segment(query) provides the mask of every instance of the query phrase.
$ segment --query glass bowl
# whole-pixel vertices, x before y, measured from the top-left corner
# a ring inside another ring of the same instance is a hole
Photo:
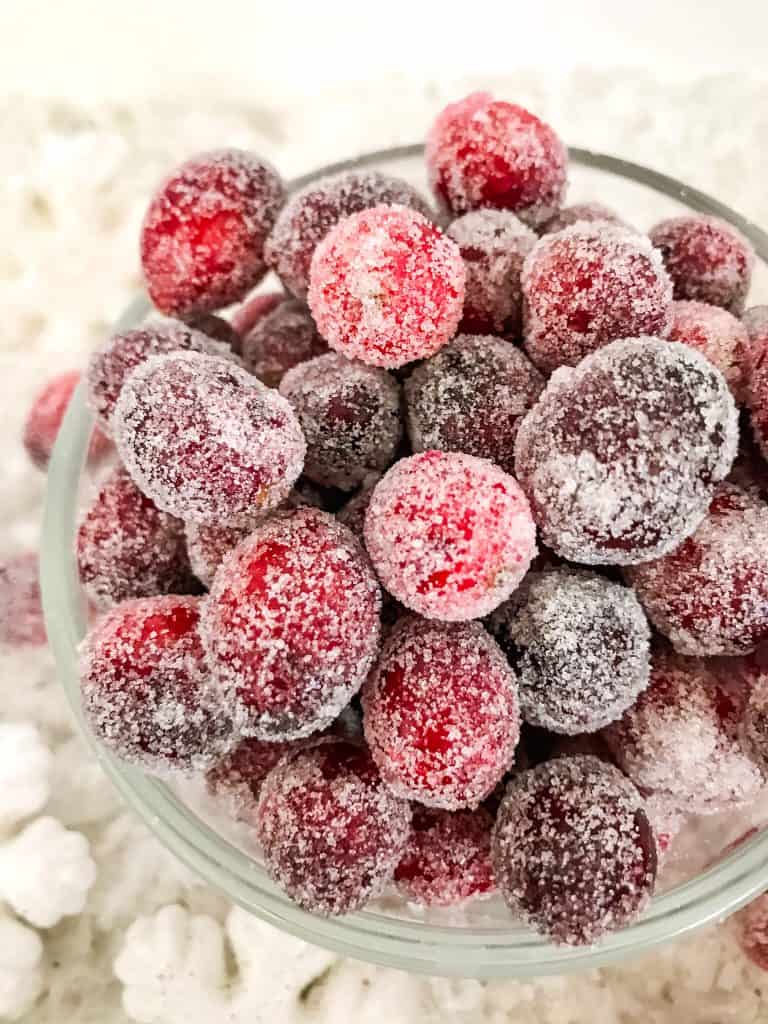
[[[746,830],[743,819],[708,819],[703,823],[699,862],[686,870],[695,876],[660,893],[641,919],[590,948],[557,947],[515,923],[498,899],[471,904],[465,911],[421,912],[400,900],[381,901],[365,911],[339,919],[325,919],[304,913],[274,886],[257,860],[246,852],[243,834],[208,805],[200,782],[167,784],[113,758],[83,730],[102,765],[125,799],[166,847],[198,874],[248,911],[305,940],[352,957],[417,972],[474,977],[543,975],[594,967],[634,955],[726,915],[768,887],[768,830],[740,844],[737,850],[717,860],[727,842]],[[69,702],[80,717],[77,650],[86,628],[86,608],[74,557],[75,525],[86,476],[82,470],[93,424],[81,385],[72,400],[50,463],[41,558],[42,585],[48,633]],[[572,148],[569,202],[595,199],[614,207],[643,230],[662,217],[689,210],[714,214],[732,223],[751,239],[759,256],[750,302],[768,301],[768,235],[717,201],[662,174],[617,158]],[[406,178],[426,192],[422,147],[417,145],[377,152],[320,169],[292,183],[296,188],[321,175],[354,167],[374,167]],[[149,308],[145,298],[136,299],[115,325],[124,329],[138,322]]]

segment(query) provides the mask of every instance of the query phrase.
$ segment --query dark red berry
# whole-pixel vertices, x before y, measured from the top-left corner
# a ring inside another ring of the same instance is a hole
[[[327,352],[329,347],[320,336],[310,313],[301,303],[291,300],[280,302],[272,311],[261,317],[243,338],[242,355],[245,367],[268,386],[277,387],[287,371],[304,362]]]
[[[78,371],[70,371],[51,378],[34,400],[26,418],[23,430],[23,444],[33,464],[43,471],[47,468],[61,425],[73,394],[80,381],[82,374]],[[88,457],[89,464],[95,464],[102,460],[111,449],[110,441],[97,426],[92,436]]]

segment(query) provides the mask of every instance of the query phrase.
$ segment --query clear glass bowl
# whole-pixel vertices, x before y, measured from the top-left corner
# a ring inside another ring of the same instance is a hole
[[[114,759],[84,731],[108,775],[127,801],[165,845],[194,871],[250,912],[299,937],[348,956],[418,972],[478,977],[540,975],[593,967],[636,954],[728,914],[768,886],[768,831],[759,834],[707,869],[714,857],[703,857],[692,878],[661,893],[638,922],[610,936],[594,948],[576,949],[554,946],[512,921],[499,900],[480,902],[463,911],[424,914],[400,900],[382,901],[368,910],[340,919],[325,919],[304,913],[273,885],[256,859],[247,854],[242,831],[220,818],[206,801],[200,784],[166,784]],[[81,387],[75,394],[59,436],[49,470],[42,553],[42,583],[48,633],[64,687],[76,715],[80,716],[77,649],[86,627],[85,605],[74,558],[75,524],[85,478],[83,465],[93,424]],[[596,199],[615,207],[627,219],[646,229],[659,218],[688,210],[708,212],[730,221],[750,238],[760,256],[750,301],[768,301],[768,235],[721,203],[666,176],[613,157],[573,148],[569,201]],[[403,176],[426,191],[422,146],[405,146],[323,168],[293,183],[295,188],[321,175],[352,167],[369,166]],[[702,849],[708,842],[717,853],[744,828],[713,818],[705,826]],[[148,309],[146,300],[139,298],[124,313],[117,325],[124,328],[137,323]]]

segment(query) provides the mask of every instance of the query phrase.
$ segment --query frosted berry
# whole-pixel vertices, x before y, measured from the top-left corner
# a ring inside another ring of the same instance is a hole
[[[659,255],[646,238],[624,228],[604,223],[577,224],[563,232],[543,237],[528,255],[523,268],[522,285],[525,304],[525,348],[534,363],[547,373],[563,365],[574,366],[587,355],[615,340],[643,335],[665,336],[671,324],[672,287]]]
[[[746,313],[743,321],[748,331],[749,343],[748,367],[749,373],[748,385],[746,389],[752,429],[756,441],[764,458],[768,458],[768,307],[756,307]]]
[[[51,379],[35,397],[25,420],[23,431],[23,444],[33,464],[43,471],[47,468],[63,419],[73,394],[81,379],[80,371],[68,371]],[[96,427],[92,436],[88,457],[89,464],[95,464],[102,460],[110,450],[111,445],[108,438]]]
[[[458,245],[466,272],[464,308],[459,330],[466,333],[504,335],[515,339],[520,335],[522,327],[522,305],[521,274],[524,259],[535,243],[536,235],[513,214],[505,210],[482,209],[468,213],[454,221],[446,232]]]
[[[266,260],[292,294],[301,299],[306,299],[309,283],[312,257],[318,245],[338,222],[351,215],[378,205],[395,205],[409,207],[429,218],[433,216],[427,203],[411,185],[401,179],[372,170],[352,170],[311,183],[289,198],[279,215],[265,248]]]
[[[187,592],[191,582],[191,572],[185,544],[183,522],[160,510],[135,485],[126,471],[119,466],[109,476],[85,514],[78,528],[76,547],[80,578],[90,598],[97,607],[106,608],[128,599]]]
[[[205,587],[209,588],[216,572],[224,557],[252,532],[251,527],[229,527],[187,522],[185,526],[186,546],[191,568],[195,576]]]
[[[359,489],[342,507],[337,514],[337,519],[362,541],[364,540],[364,524],[367,511],[374,489],[380,478],[379,474],[373,473],[366,476]]]
[[[705,358],[687,346],[649,338],[617,341],[586,358],[577,368],[556,371],[536,406],[526,415],[518,431],[515,461],[517,476],[528,497],[544,542],[561,556],[581,563],[633,564],[660,557],[676,547],[697,528],[704,517],[717,484],[727,475],[736,454],[738,431],[736,408],[724,378]]]
[[[195,597],[163,596],[124,602],[108,612],[88,634],[80,653],[81,694],[84,717],[98,739],[119,757],[152,771],[175,770],[205,770],[218,760],[231,744],[232,721],[212,683],[198,630],[200,600]]]
[[[284,376],[279,392],[289,401],[297,416],[307,442],[307,451],[304,469],[305,475],[319,484],[349,490],[360,484],[369,473],[386,469],[392,462],[402,434],[400,386],[394,377],[382,369],[351,361],[333,351],[294,367]]]
[[[725,377],[737,401],[744,397],[748,370],[749,337],[746,329],[735,316],[722,308],[695,301],[675,301],[672,306],[672,323],[668,336],[669,340],[686,344],[700,351]]]
[[[732,920],[737,941],[742,951],[755,966],[764,971],[768,971],[768,893],[764,893],[735,914]]]
[[[431,449],[462,452],[493,461],[508,473],[514,470],[514,442],[522,416],[534,405],[545,385],[545,379],[520,350],[500,339],[481,335],[459,335],[436,355],[416,368],[405,383],[408,430],[413,448],[416,452]]]
[[[492,841],[493,866],[500,891],[513,912],[556,943],[587,946],[634,920],[647,905],[654,890],[657,865],[655,838],[638,790],[614,767],[591,756],[561,757],[518,775],[510,782],[498,813]]]
[[[277,387],[287,371],[304,362],[328,351],[328,346],[320,336],[310,313],[304,306],[292,299],[281,303],[273,310],[260,318],[251,330],[243,337],[242,354],[244,364],[248,370],[270,387]]]
[[[190,317],[213,311],[243,298],[259,281],[265,272],[264,245],[285,197],[284,187],[277,173],[269,164],[253,154],[232,149],[202,154],[189,160],[172,172],[152,199],[144,220],[141,236],[141,261],[147,289],[155,307],[168,315]]]
[[[747,332],[748,342],[746,374],[748,380],[752,373],[758,371],[768,360],[768,305],[750,307],[743,315],[741,321]]]
[[[113,421],[115,440],[122,460],[138,487],[162,509],[181,518],[211,525],[247,525],[261,512],[277,506],[287,495],[301,471],[306,446],[299,425],[288,402],[230,361],[188,351],[150,358],[134,371],[121,391]]]
[[[444,107],[434,123],[426,141],[426,159],[431,187],[442,204],[455,215],[486,207],[511,210],[533,227],[546,222],[560,206],[566,187],[567,154],[564,146],[551,127],[521,107],[505,101],[495,100],[488,92],[474,92],[463,99]]]
[[[232,326],[239,335],[241,339],[251,331],[261,319],[269,314],[288,298],[284,292],[275,291],[253,295],[234,311],[231,320]]]
[[[511,599],[494,612],[488,625],[519,674],[521,713],[525,721],[557,733],[591,733],[619,718],[648,683],[650,631],[641,607],[631,590],[592,572],[564,568],[541,573],[531,573]]]
[[[42,608],[38,572],[38,555],[32,551],[3,559],[0,563],[0,642],[15,646],[40,646],[46,644],[46,631]]]
[[[243,735],[276,740],[303,737],[331,724],[361,685],[378,651],[381,601],[379,588],[362,548],[351,533],[323,511],[303,508],[275,514],[224,560],[216,573],[203,617],[203,633],[212,669],[229,705],[236,708]]]
[[[520,732],[516,678],[497,645],[478,623],[435,623],[410,616],[399,621],[388,636],[380,660],[363,690],[364,733],[384,781],[398,794],[429,806],[451,810],[477,806],[493,789],[512,764]]]
[[[661,559],[628,569],[628,578],[656,629],[669,638],[677,652],[689,655],[746,654],[768,639],[768,502],[729,483],[718,488],[707,515],[694,534],[679,547]]]
[[[207,791],[214,798],[221,809],[233,819],[256,825],[256,807],[263,784],[268,775],[285,755],[299,749],[307,741],[269,742],[254,738],[242,740],[211,768],[206,772],[205,779]]]
[[[760,655],[744,660],[737,670],[747,690],[747,698],[740,726],[740,735],[742,748],[761,772],[764,779],[768,780],[768,663],[765,656],[768,650],[764,647]],[[726,666],[725,671],[729,670],[730,666]]]
[[[322,915],[340,915],[363,907],[371,899],[380,895],[390,880],[408,839],[411,814],[408,804],[394,796],[383,783],[366,749],[342,740],[326,740],[308,749],[298,751],[286,757],[269,775],[263,784],[257,810],[257,835],[262,845],[266,867],[271,877],[305,910]]]
[[[649,233],[651,241],[660,252],[673,283],[675,299],[700,301],[725,308],[737,315],[742,311],[749,287],[755,256],[750,242],[733,226],[719,218],[697,214],[692,214],[667,219],[657,224]]]
[[[378,206],[353,215],[338,223],[315,249],[310,274],[309,305],[320,332],[330,346],[348,357],[390,369],[436,353],[454,334],[461,318],[465,288],[465,270],[458,246],[421,214],[403,206]]]
[[[495,887],[490,856],[490,844],[493,816],[484,808],[451,812],[415,806],[409,839],[404,855],[396,868],[394,878],[398,890],[406,900],[425,906],[449,906],[492,893]]]
[[[550,234],[559,232],[577,223],[607,223],[631,229],[614,210],[598,202],[584,202],[561,208],[557,213],[540,228],[540,234]]]
[[[212,313],[208,313],[192,318],[189,325],[204,334],[209,338],[222,344],[235,354],[239,354],[240,348],[240,336],[229,321],[223,317]]]

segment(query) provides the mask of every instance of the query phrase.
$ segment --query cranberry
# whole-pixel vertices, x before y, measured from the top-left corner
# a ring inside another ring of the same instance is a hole
[[[15,646],[40,646],[46,644],[46,631],[43,614],[38,576],[38,555],[32,551],[3,560],[0,564],[0,642]]]
[[[260,318],[250,331],[243,337],[242,348],[243,363],[249,371],[270,387],[277,387],[287,371],[304,362],[329,351],[326,343],[320,336],[308,310],[298,302],[289,300],[281,303],[273,310]]]
[[[364,522],[373,492],[380,479],[380,475],[372,472],[364,479],[360,488],[343,506],[337,514],[337,519],[355,534],[360,540],[364,542]]]
[[[576,204],[562,208],[540,228],[540,234],[551,234],[559,232],[577,223],[607,223],[634,230],[612,209],[598,202],[593,201]]]
[[[749,308],[742,316],[742,323],[747,333],[748,341],[747,364],[747,377],[756,372],[768,361],[768,304]]]
[[[23,429],[23,444],[33,464],[43,471],[47,468],[57,436],[72,396],[82,377],[80,371],[69,371],[52,378],[36,396],[29,410]],[[102,460],[110,450],[111,446],[109,439],[96,427],[92,436],[88,456],[88,464],[95,464]]]
[[[747,698],[740,725],[740,735],[742,748],[761,772],[764,779],[768,779],[768,663],[764,655],[768,652],[765,648],[761,653],[763,657],[754,657],[743,662],[739,667],[739,672],[747,691]]]
[[[263,784],[268,775],[285,755],[301,748],[307,741],[271,742],[253,738],[242,740],[208,771],[205,776],[207,791],[232,819],[256,825],[256,807]]]
[[[747,331],[735,316],[722,308],[695,301],[675,301],[672,307],[672,325],[668,335],[669,340],[680,342],[698,350],[723,374],[737,400],[743,399],[747,380],[749,340]]]
[[[194,317],[191,321],[190,326],[204,334],[209,338],[224,345],[235,354],[239,354],[241,341],[240,336],[231,323],[223,317],[209,313]]]
[[[189,522],[185,524],[186,546],[191,568],[195,576],[205,587],[210,588],[216,571],[226,555],[252,532],[251,527],[227,527]]]
[[[256,325],[261,319],[269,314],[288,298],[284,292],[268,292],[252,296],[236,309],[232,316],[232,326],[242,340]]]

